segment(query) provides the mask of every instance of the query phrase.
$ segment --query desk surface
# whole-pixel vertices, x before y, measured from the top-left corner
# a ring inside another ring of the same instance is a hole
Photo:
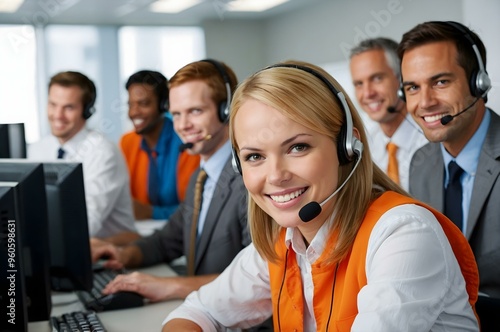
[[[144,237],[148,236],[154,232],[156,230],[161,228],[166,224],[167,220],[157,220],[149,219],[147,220],[143,220],[137,221],[136,220],[135,225],[139,234]]]
[[[183,300],[173,300],[164,302],[151,304],[146,304],[142,307],[98,313],[98,316],[108,332],[114,332],[141,331],[146,332],[153,331],[157,332],[161,330],[161,324],[167,314],[181,304]],[[84,309],[81,303],[76,299],[76,295],[72,294],[65,294],[66,298],[71,302],[67,304],[53,305],[52,310],[52,316],[58,316],[67,312],[82,310]],[[138,269],[142,272],[159,276],[176,276],[175,272],[168,266],[163,264],[148,268]],[[50,332],[51,328],[48,321],[28,323],[28,332]],[[54,297],[58,297],[61,302],[61,294],[58,294]],[[71,301],[73,295],[75,299]]]

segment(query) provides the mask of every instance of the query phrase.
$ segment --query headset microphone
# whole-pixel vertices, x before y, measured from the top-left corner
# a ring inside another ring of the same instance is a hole
[[[402,100],[399,98],[397,98],[397,100],[395,104],[387,107],[387,112],[391,114],[398,113],[401,111],[397,110],[397,107]]]
[[[393,114],[393,113],[397,113],[398,112],[396,108],[394,106],[390,106],[387,108],[387,112]]]
[[[182,152],[193,147],[194,145],[193,143],[189,142],[185,143],[182,143],[179,147],[179,152]]]
[[[195,144],[199,142],[206,141],[210,140],[221,132],[226,128],[226,124],[228,123],[223,123],[220,127],[216,132],[212,134],[208,134],[202,138],[198,140],[193,142],[189,142],[183,143],[179,146],[179,152],[182,152],[186,150],[187,149],[191,149],[194,145]]]
[[[414,123],[409,120],[406,115],[403,115],[400,110],[397,110],[396,107],[399,103],[399,102],[403,100],[399,99],[394,106],[391,106],[387,107],[387,112],[391,114],[399,113],[400,114],[403,116],[404,116],[404,120],[406,121],[413,127],[421,134],[424,135],[421,129]]]
[[[332,198],[341,190],[351,177],[358,166],[362,158],[362,153],[358,150],[359,153],[355,164],[353,168],[350,173],[346,179],[330,196],[320,203],[313,201],[308,203],[300,209],[299,214],[300,219],[304,222],[308,222],[312,220],[318,216],[322,211],[322,206],[328,202]],[[361,152],[362,150],[362,144],[361,146]]]
[[[454,118],[460,115],[470,109],[480,98],[481,97],[477,97],[474,101],[463,110],[458,113],[454,115],[447,115],[440,119],[442,125],[446,125],[451,122]]]
[[[187,149],[191,149],[194,145],[196,143],[203,141],[207,141],[213,138],[211,134],[209,134],[207,135],[201,139],[194,142],[190,142],[182,143],[179,147],[179,152],[182,152],[186,150]]]

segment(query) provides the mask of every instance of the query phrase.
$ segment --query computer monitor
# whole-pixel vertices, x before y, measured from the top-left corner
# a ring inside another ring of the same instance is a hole
[[[7,186],[0,186],[0,293],[0,306],[6,314],[0,321],[0,331],[13,332],[27,332],[27,307],[26,292],[24,282],[24,275],[22,265],[22,248],[20,232],[19,219],[16,212],[16,206],[14,188]]]
[[[26,158],[26,146],[24,124],[22,123],[13,123],[11,124],[0,124],[0,158]]]
[[[89,238],[87,214],[85,197],[82,163],[43,163],[44,168],[49,224],[49,231],[51,262],[50,272],[51,276],[51,286],[53,290],[62,291],[84,290],[91,291],[93,278]]]
[[[44,171],[42,163],[29,163],[13,159],[2,159],[0,163],[0,186],[9,186],[14,188],[16,212],[19,224],[17,231],[21,238],[22,248],[18,248],[22,254],[22,268],[24,275],[26,294],[28,305],[28,321],[48,320],[51,312],[50,281],[49,269],[50,265],[50,254],[48,240],[48,226]]]

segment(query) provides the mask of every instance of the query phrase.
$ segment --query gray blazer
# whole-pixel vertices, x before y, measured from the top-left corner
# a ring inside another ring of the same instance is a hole
[[[195,275],[220,273],[229,265],[234,257],[246,246],[251,242],[247,222],[247,192],[240,175],[234,172],[231,165],[231,158],[229,158],[220,176],[208,211],[203,229],[199,239],[195,259]],[[171,216],[165,226],[151,235],[136,241],[142,252],[144,266],[165,262],[169,262],[188,253],[190,232],[192,220],[194,196],[194,188],[199,169],[191,177],[184,201]]]
[[[480,291],[500,299],[500,165],[500,116],[490,110],[491,121],[479,158],[478,166],[475,178],[467,223],[467,227],[465,235],[469,242],[476,258],[480,277]],[[410,167],[410,177],[409,192],[418,199],[429,204],[440,211],[444,210],[444,163],[439,143],[429,143],[417,151],[413,156]]]

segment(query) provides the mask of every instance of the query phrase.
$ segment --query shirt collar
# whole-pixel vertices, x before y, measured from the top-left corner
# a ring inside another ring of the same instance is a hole
[[[77,153],[79,148],[81,144],[85,139],[89,133],[90,132],[88,129],[84,127],[76,134],[69,140],[66,142],[61,146],[65,151],[65,159],[69,159],[66,157],[69,157],[73,156]]]
[[[303,256],[312,264],[320,257],[324,250],[330,233],[331,224],[333,221],[335,214],[334,212],[330,217],[320,228],[311,242],[307,248],[302,235],[297,227],[286,228],[285,240],[285,244],[287,248],[292,248],[298,255]]]
[[[227,140],[222,147],[217,150],[208,160],[205,161],[201,160],[200,167],[204,169],[210,179],[217,180],[222,172],[227,161],[231,154],[231,146],[229,140]]]
[[[409,138],[409,133],[414,133],[415,129],[419,127],[413,119],[410,114],[407,114],[404,119],[396,130],[391,138],[387,138],[386,145],[390,141],[397,145],[399,149],[408,150],[412,148],[411,144],[414,142]],[[421,129],[416,129],[419,130]]]
[[[488,129],[491,119],[491,114],[487,108],[480,125],[474,134],[464,147],[457,157],[455,159],[447,152],[442,143],[440,144],[441,150],[443,156],[446,172],[447,175],[447,166],[451,160],[455,160],[458,165],[467,173],[472,176],[475,176],[476,171],[482,146],[486,137]]]
[[[147,152],[148,154],[155,150],[158,155],[164,154],[166,149],[171,147],[166,144],[164,144],[170,136],[174,134],[173,123],[170,119],[164,116],[163,120],[162,129],[159,137],[156,146],[150,149],[145,140],[142,136],[141,143],[141,149]]]

